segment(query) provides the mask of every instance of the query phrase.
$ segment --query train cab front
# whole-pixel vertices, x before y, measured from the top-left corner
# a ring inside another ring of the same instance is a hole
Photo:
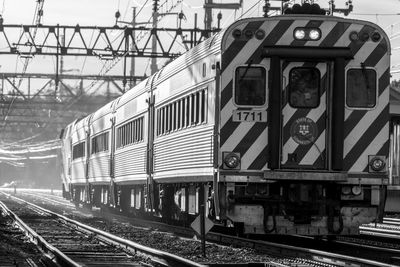
[[[224,34],[222,42],[220,101],[220,122],[218,190],[219,215],[229,224],[241,226],[244,233],[308,234],[313,235],[338,234],[356,234],[359,225],[377,220],[383,216],[387,177],[387,165],[389,141],[389,41],[384,32],[377,26],[371,23],[328,16],[292,14],[268,18],[246,19],[233,24]]]

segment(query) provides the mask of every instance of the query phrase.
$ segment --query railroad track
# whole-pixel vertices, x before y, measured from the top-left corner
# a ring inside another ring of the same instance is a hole
[[[396,266],[389,263],[394,263],[396,259],[392,255],[397,255],[395,251],[385,250],[380,251],[370,247],[368,252],[363,254],[374,254],[378,253],[386,258],[386,262],[364,259],[360,258],[360,254],[349,255],[349,251],[355,251],[359,249],[355,244],[344,246],[343,242],[337,245],[339,248],[342,247],[342,252],[347,252],[347,254],[343,253],[335,253],[324,251],[320,251],[329,247],[333,243],[325,243],[325,245],[317,244],[311,240],[307,241],[303,238],[296,241],[289,241],[289,237],[275,236],[271,236],[270,241],[264,241],[247,239],[211,232],[207,236],[207,240],[230,246],[245,247],[253,249],[261,253],[272,255],[278,257],[270,260],[270,266]],[[177,233],[187,236],[193,236],[193,232],[191,229],[162,224],[154,222],[143,221],[113,214],[108,214],[105,216],[114,222],[118,221],[124,224],[132,222],[147,227],[156,228],[161,231],[165,231]],[[131,231],[129,229],[117,228],[120,233]],[[44,200],[49,199],[45,196],[41,196],[35,195],[36,198]],[[282,239],[286,239],[287,243],[282,243]],[[209,266],[219,266],[215,264],[209,264]],[[35,194],[29,193],[29,196],[31,197]],[[96,216],[103,216],[100,213]],[[318,250],[314,247],[318,247],[321,250]]]
[[[369,235],[378,237],[382,237],[390,239],[400,239],[400,219],[394,218],[389,218],[387,217],[383,219],[383,223],[371,223],[360,226],[360,234],[365,235]]]
[[[137,244],[91,227],[44,209],[36,205],[30,204],[23,200],[14,198],[13,200],[7,199],[3,200],[0,204],[1,209],[12,218],[43,251],[54,259],[54,263],[63,266],[172,266],[203,266],[196,263],[177,256]]]

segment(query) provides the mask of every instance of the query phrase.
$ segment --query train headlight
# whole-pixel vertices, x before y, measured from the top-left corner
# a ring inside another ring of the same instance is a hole
[[[223,159],[224,157],[224,165],[225,169],[240,169],[240,154],[235,152],[229,152],[231,153],[224,152]]]
[[[303,27],[299,27],[301,28],[296,28],[293,33],[295,39],[297,40],[312,41],[316,41],[320,39],[321,37],[321,30],[318,28],[313,28]]]
[[[384,171],[386,164],[384,156],[369,156],[369,171],[372,172],[370,171],[376,172],[380,172]]]
[[[305,39],[306,35],[306,33],[304,29],[296,29],[294,33],[295,40],[296,39],[301,40]]]
[[[320,37],[320,31],[316,30],[317,29],[313,29],[309,31],[309,36],[311,40],[318,40]]]

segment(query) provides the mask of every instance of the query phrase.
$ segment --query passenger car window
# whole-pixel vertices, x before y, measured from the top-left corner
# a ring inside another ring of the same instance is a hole
[[[235,102],[237,105],[256,106],[260,106],[266,104],[266,70],[262,67],[258,67],[245,66],[236,68],[235,77]]]
[[[376,103],[376,74],[375,70],[371,69],[364,69],[351,69],[347,71],[346,102],[346,106],[353,108],[371,108],[375,107]]]
[[[299,108],[315,108],[319,106],[320,98],[320,71],[316,68],[310,68],[300,67],[298,68],[294,68],[290,71],[289,78],[289,102],[292,107]]]

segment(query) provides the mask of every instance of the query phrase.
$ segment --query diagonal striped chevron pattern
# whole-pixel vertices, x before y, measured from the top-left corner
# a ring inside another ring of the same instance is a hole
[[[239,21],[228,29],[222,41],[222,71],[220,107],[221,111],[220,126],[220,148],[222,152],[229,151],[239,152],[242,158],[241,169],[259,171],[268,169],[268,132],[273,131],[280,131],[281,137],[281,151],[288,152],[278,156],[283,167],[287,159],[287,153],[296,153],[300,165],[321,166],[326,166],[324,162],[329,156],[330,140],[328,113],[330,92],[332,67],[329,67],[329,62],[318,61],[291,62],[282,60],[282,73],[284,77],[292,66],[310,66],[318,68],[321,74],[321,82],[320,103],[324,103],[323,107],[310,110],[304,110],[292,108],[287,104],[287,99],[282,99],[282,129],[269,129],[268,122],[238,122],[232,120],[233,111],[242,109],[251,110],[268,110],[268,105],[255,108],[236,106],[233,99],[234,85],[234,73],[237,66],[256,65],[263,65],[267,71],[267,81],[269,80],[270,58],[263,56],[263,48],[274,46],[299,47],[348,47],[352,52],[354,59],[346,61],[346,70],[350,68],[360,68],[362,62],[365,67],[375,69],[378,79],[378,96],[376,108],[370,109],[353,109],[345,108],[343,160],[343,170],[353,172],[364,172],[368,170],[368,155],[388,155],[389,119],[388,115],[389,101],[389,45],[386,38],[382,38],[379,42],[365,41],[352,42],[349,37],[351,32],[364,32],[371,33],[378,30],[384,37],[383,32],[371,24],[360,21],[352,21],[331,17],[320,17],[310,20],[307,16],[291,17],[280,16],[267,19],[250,19]],[[301,117],[312,118],[319,130],[314,143],[308,146],[302,146],[293,141],[287,129],[295,119]],[[304,41],[294,40],[293,32],[296,27],[319,27],[322,33],[322,38],[317,41]],[[235,39],[232,35],[233,29],[239,29],[243,32],[250,30],[254,31],[261,29],[266,33],[264,38],[260,40],[253,38],[247,40],[243,38]],[[282,90],[286,90],[284,80]]]

